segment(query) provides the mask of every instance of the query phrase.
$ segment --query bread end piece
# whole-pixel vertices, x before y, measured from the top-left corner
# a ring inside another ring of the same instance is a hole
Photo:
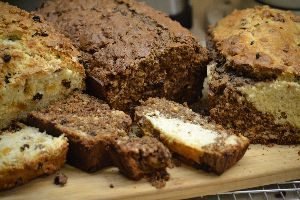
[[[171,166],[171,154],[167,148],[160,142],[156,139],[152,137],[145,136],[141,138],[135,137],[130,138],[130,137],[117,138],[113,140],[111,144],[110,155],[114,163],[119,169],[122,174],[129,178],[134,180],[138,180],[144,177],[150,177],[158,173],[161,174],[167,174],[166,168]]]
[[[0,166],[0,190],[6,190],[28,182],[33,179],[42,175],[49,175],[60,169],[64,165],[68,148],[67,139],[63,136],[56,138],[53,137],[40,132],[36,129],[31,127],[23,126],[23,128],[14,132],[8,131],[1,133],[0,138],[0,159],[1,157]]]

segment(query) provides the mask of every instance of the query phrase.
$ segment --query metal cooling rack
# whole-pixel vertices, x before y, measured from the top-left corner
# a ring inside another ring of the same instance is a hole
[[[200,198],[194,198],[194,200],[300,200],[300,180],[296,180],[298,181],[292,181],[276,184],[269,185],[261,187],[252,188],[250,189],[231,192],[222,193],[215,195],[207,196]]]

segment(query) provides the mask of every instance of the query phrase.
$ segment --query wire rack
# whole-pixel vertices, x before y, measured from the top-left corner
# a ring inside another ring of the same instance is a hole
[[[231,192],[222,193],[215,195],[207,196],[200,198],[195,198],[195,200],[249,200],[300,200],[300,180],[296,180],[298,181],[292,181],[276,184],[269,185],[261,187],[252,188],[250,189]]]

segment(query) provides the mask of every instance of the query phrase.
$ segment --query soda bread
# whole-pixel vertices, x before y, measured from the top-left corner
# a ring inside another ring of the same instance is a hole
[[[39,11],[61,31],[72,40],[74,45],[81,51],[83,57],[82,62],[86,66],[87,76],[87,88],[90,93],[103,99],[114,108],[128,111],[138,104],[139,100],[155,96],[163,97],[182,102],[194,102],[201,93],[203,80],[206,75],[206,65],[209,59],[206,49],[201,47],[189,31],[170,19],[164,14],[142,3],[131,0],[75,0],[71,1],[53,0],[45,3]]]
[[[143,131],[145,135],[153,135],[160,139],[171,151],[183,157],[196,163],[206,169],[211,170],[218,174],[221,174],[232,166],[241,159],[246,151],[249,144],[248,139],[240,135],[235,135],[210,121],[189,109],[189,108],[177,103],[163,99],[155,98],[149,98],[148,100],[142,103],[142,105],[136,108],[135,119]]]
[[[235,11],[228,16],[219,21],[216,26],[211,28],[208,46],[217,64],[210,72],[211,76],[209,82],[209,94],[210,112],[211,116],[214,120],[228,128],[232,128],[248,137],[252,143],[264,143],[293,144],[300,143],[300,36],[300,16],[297,16],[291,12],[278,10],[267,7],[256,7],[238,11]]]
[[[85,76],[84,70],[78,61],[79,52],[72,46],[70,41],[56,31],[47,23],[40,16],[34,15],[3,2],[0,2],[0,129],[8,126],[12,120],[23,119],[29,111],[48,105],[51,101],[63,98],[75,89],[80,89],[84,88],[84,84],[83,80]]]
[[[51,174],[61,168],[65,162],[68,146],[67,140],[63,135],[59,137],[55,138],[44,133],[39,132],[38,129],[25,126],[21,126],[16,129],[4,131],[0,133],[0,190],[8,189],[25,183],[39,176]]]
[[[102,101],[94,97],[76,92],[72,94],[69,98],[56,102],[47,107],[47,108],[31,112],[27,120],[27,123],[40,129],[45,130],[50,134],[56,136],[64,134],[69,139],[69,150],[67,158],[67,162],[81,169],[89,172],[93,172],[103,167],[112,164],[107,151],[110,139],[127,135],[131,122],[131,118],[123,112],[121,111],[110,109],[110,107]]]

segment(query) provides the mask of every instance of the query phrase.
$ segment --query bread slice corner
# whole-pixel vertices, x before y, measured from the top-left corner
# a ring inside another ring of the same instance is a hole
[[[53,173],[62,167],[65,162],[68,145],[67,140],[63,135],[59,137],[53,137],[41,132],[35,128],[18,124],[18,127],[11,130],[7,130],[0,133],[0,190],[6,190],[25,183],[41,175],[48,175]]]

